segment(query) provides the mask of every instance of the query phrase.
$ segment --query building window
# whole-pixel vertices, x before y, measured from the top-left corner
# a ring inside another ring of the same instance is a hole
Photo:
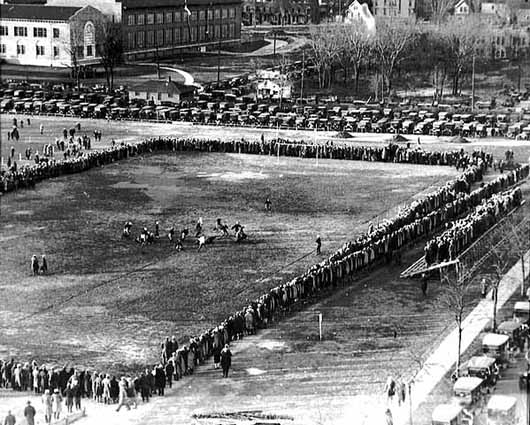
[[[214,33],[215,39],[220,39],[220,35],[221,31],[220,29],[220,25],[215,25],[215,28]]]
[[[181,11],[178,11],[174,13],[175,22],[181,22]]]
[[[223,8],[222,11],[222,19],[227,19],[228,17],[228,10],[227,8]]]
[[[220,19],[221,14],[221,10],[219,9],[215,9],[214,15],[215,13],[215,19]]]
[[[95,31],[94,26],[92,22],[88,21],[85,25],[84,32],[84,44],[86,47],[86,56],[89,57],[94,56],[94,52],[93,54],[94,49],[93,47],[95,43]]]
[[[0,26],[0,36],[8,36],[8,27],[6,26]]]
[[[0,54],[5,54],[6,52],[6,45],[4,44],[0,44]]]
[[[138,14],[137,17],[137,25],[144,25],[145,23],[145,15],[143,14]]]
[[[149,13],[148,15],[147,13],[147,25],[153,25],[154,23],[154,15],[153,13]]]
[[[156,13],[156,24],[163,24],[163,13]]]
[[[17,55],[24,55],[25,53],[25,46],[23,45],[17,45]]]
[[[137,34],[137,44],[139,48],[143,48],[145,44],[145,32],[143,31],[138,31]]]
[[[60,30],[57,28],[53,28],[53,38],[59,38],[60,36]]]
[[[44,56],[45,52],[44,46],[41,46],[37,45],[36,48],[36,55],[39,56]]]
[[[167,24],[168,24],[172,23],[173,19],[172,20],[173,16],[172,12],[167,12],[165,15],[165,19]]]
[[[27,27],[19,27],[15,26],[14,29],[14,35],[20,37],[27,37]]]
[[[197,21],[197,10],[193,10],[190,17],[191,21]]]
[[[147,34],[147,47],[152,47],[154,44],[154,31],[148,31]]]
[[[136,35],[132,32],[130,32],[127,34],[128,42],[128,47],[129,49],[133,49],[136,47],[135,44],[134,35]]]
[[[229,26],[229,37],[231,38],[235,38],[236,34],[235,33],[235,25],[234,23],[230,23]]]
[[[59,47],[55,46],[53,48],[53,54],[54,58],[58,57],[59,55]]]
[[[209,9],[207,14],[208,16],[208,20],[213,20],[213,10]]]
[[[38,27],[34,27],[33,30],[33,36],[36,38],[44,38],[47,36],[47,32],[46,28]]]
[[[229,11],[229,17],[231,18],[235,18],[235,8],[230,8]]]
[[[198,16],[199,21],[204,21],[206,18],[206,11],[204,10],[200,10],[199,13],[199,18]]]
[[[135,24],[135,16],[134,14],[130,14],[129,16],[128,14],[128,26],[134,26]]]
[[[181,40],[181,27],[178,27],[174,29],[174,42],[175,44],[179,44]]]
[[[156,33],[156,45],[159,46],[163,46],[164,44],[164,40],[163,35],[164,37],[164,31],[162,30],[157,30]]]
[[[92,57],[94,55],[93,52],[93,47],[94,46],[91,45],[87,46],[87,52],[86,56],[88,57]]]
[[[192,42],[196,42],[197,40],[197,27],[193,26],[192,28],[191,26],[191,40]]]
[[[228,34],[228,26],[227,24],[223,24],[222,27],[222,34],[221,34],[223,39],[227,38]]]
[[[165,32],[165,41],[166,45],[170,45],[172,44],[172,40],[173,30],[171,29],[166,29]]]
[[[206,40],[206,26],[204,25],[199,25],[198,29],[198,33],[199,41],[203,41]]]

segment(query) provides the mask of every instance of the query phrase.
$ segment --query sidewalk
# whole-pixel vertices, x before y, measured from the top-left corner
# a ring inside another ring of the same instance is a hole
[[[441,343],[438,347],[429,357],[422,368],[415,377],[412,389],[412,399],[411,406],[413,413],[433,390],[446,374],[452,370],[456,361],[456,354],[458,343],[458,331],[455,324],[454,329]],[[472,311],[464,320],[461,345],[461,352],[464,353],[492,319],[493,302],[490,296],[486,296]],[[500,310],[515,292],[519,291],[522,277],[521,263],[519,260],[503,278],[498,288],[498,310]],[[530,264],[530,250],[525,254],[525,270],[529,270]],[[409,416],[400,418],[395,424],[406,424]],[[446,397],[450,399],[450,393]]]

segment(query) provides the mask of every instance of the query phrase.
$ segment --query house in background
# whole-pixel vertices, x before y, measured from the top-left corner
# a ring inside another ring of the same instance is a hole
[[[99,10],[91,6],[79,7],[65,7],[41,5],[16,5],[0,4],[0,58],[8,63],[39,66],[71,67],[74,60],[82,67],[98,64],[100,60],[97,55],[96,47],[99,43],[102,36],[105,17]]]
[[[188,86],[172,81],[169,76],[168,80],[148,80],[139,82],[128,87],[129,100],[140,99],[159,105],[163,102],[171,102],[177,104],[182,100],[192,98],[195,92],[195,87],[191,86]]]
[[[470,5],[467,0],[459,0],[454,7],[454,15],[459,16],[465,16],[469,15],[472,11],[470,7]]]

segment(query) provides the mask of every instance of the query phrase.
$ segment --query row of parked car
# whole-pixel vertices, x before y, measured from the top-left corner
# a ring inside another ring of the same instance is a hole
[[[340,104],[329,102],[322,104],[311,103],[307,98],[301,102],[265,103],[255,103],[253,96],[237,96],[224,90],[213,90],[200,93],[193,99],[182,101],[178,104],[166,102],[156,105],[140,99],[129,99],[126,90],[112,95],[97,92],[79,93],[25,89],[3,88],[0,93],[0,111],[6,113],[10,112],[36,114],[56,114],[86,118],[106,118],[116,120],[141,120],[186,121],[202,124],[328,130],[359,132],[394,133],[417,135],[480,137],[501,135],[509,137],[530,138],[530,115],[518,115],[516,123],[509,114],[457,113],[451,105],[438,105],[434,107],[428,104],[409,105],[405,104],[384,105],[356,101],[351,104]]]
[[[517,418],[517,405],[518,401],[516,397],[504,395],[490,395],[488,400],[485,400],[495,387],[500,376],[500,371],[509,367],[511,354],[516,349],[524,349],[525,341],[528,337],[528,325],[530,325],[530,301],[520,301],[515,303],[513,310],[513,319],[505,321],[498,325],[495,333],[488,333],[482,337],[482,354],[471,357],[454,376],[453,392],[451,402],[442,404],[436,407],[432,413],[432,425],[473,425],[475,416],[483,411],[484,406],[488,425],[517,425],[526,418]],[[519,383],[520,389],[527,391],[527,382],[528,376],[523,375]]]

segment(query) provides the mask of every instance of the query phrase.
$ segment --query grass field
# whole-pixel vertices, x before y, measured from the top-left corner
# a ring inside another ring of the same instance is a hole
[[[7,131],[11,128],[14,117],[26,120],[27,116],[21,114],[15,115],[0,114],[0,154],[6,159],[11,147],[15,147],[17,159],[19,154],[23,155],[26,148],[31,147],[34,153],[37,148],[41,153],[44,143],[54,143],[55,137],[62,137],[63,128],[71,129],[78,122],[82,124],[80,135],[86,134],[93,138],[93,131],[97,129],[103,132],[102,142],[92,143],[93,148],[97,149],[109,145],[111,140],[133,142],[145,137],[160,136],[234,139],[243,137],[252,140],[259,140],[263,134],[266,139],[279,137],[289,139],[323,143],[330,141],[337,143],[347,143],[380,146],[387,143],[393,136],[389,134],[365,133],[354,133],[354,137],[349,139],[338,139],[336,131],[315,131],[265,129],[195,125],[183,122],[165,123],[122,121],[114,121],[44,116],[30,116],[31,126],[20,129],[20,142],[7,141]],[[528,141],[518,141],[501,138],[473,139],[471,143],[465,144],[448,143],[448,137],[421,136],[422,147],[428,150],[452,150],[463,149],[469,152],[475,149],[481,149],[493,153],[496,158],[503,158],[506,149],[513,149],[516,162],[528,162],[530,153],[530,145]],[[413,148],[417,142],[418,136],[407,136]],[[38,126],[44,124],[44,134],[40,135]]]
[[[314,161],[257,156],[210,154],[177,154],[140,157],[73,176],[54,179],[42,183],[36,191],[22,191],[3,197],[0,230],[0,298],[6,300],[0,312],[0,357],[11,355],[60,364],[69,361],[76,365],[124,371],[156,359],[158,342],[166,335],[176,333],[182,340],[215,324],[246,302],[318,260],[314,254],[296,261],[313,249],[315,236],[320,233],[324,242],[324,253],[329,253],[366,226],[366,221],[385,210],[408,201],[412,195],[448,179],[456,172],[448,167],[402,166],[361,162],[320,161],[317,167]],[[197,253],[191,241],[185,243],[185,252],[175,253],[165,239],[143,249],[133,242],[120,239],[124,220],[133,220],[136,233],[140,226],[152,227],[158,219],[162,229],[190,227],[200,215],[204,218],[206,231],[212,235],[215,218],[222,218],[232,224],[237,220],[246,226],[250,241],[241,245],[229,240],[217,241],[205,251]],[[52,273],[46,277],[31,277],[29,270],[29,257],[45,253]],[[273,213],[264,213],[263,202],[268,195],[273,203]]]

